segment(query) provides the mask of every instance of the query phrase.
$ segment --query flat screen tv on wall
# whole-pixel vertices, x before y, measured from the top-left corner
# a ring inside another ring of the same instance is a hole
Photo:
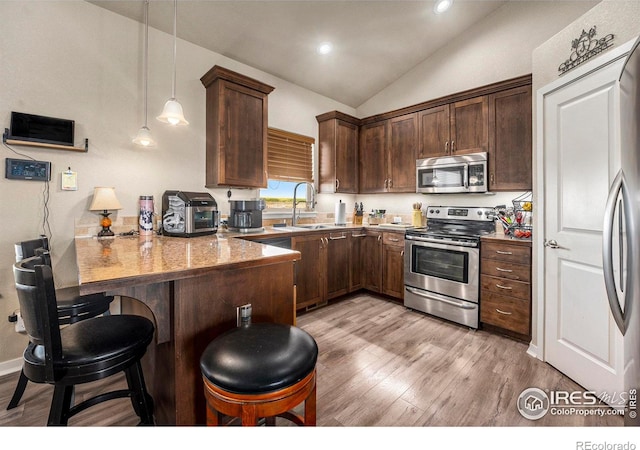
[[[74,146],[74,121],[70,120],[16,112],[11,112],[11,123],[8,138],[16,140],[70,146]]]

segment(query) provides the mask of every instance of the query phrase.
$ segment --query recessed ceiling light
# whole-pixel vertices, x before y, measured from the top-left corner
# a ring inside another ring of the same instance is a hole
[[[320,54],[324,55],[330,53],[332,50],[332,44],[328,42],[323,42],[318,46],[317,51]]]
[[[434,7],[434,11],[436,14],[440,14],[448,10],[451,6],[453,2],[453,0],[437,0]]]

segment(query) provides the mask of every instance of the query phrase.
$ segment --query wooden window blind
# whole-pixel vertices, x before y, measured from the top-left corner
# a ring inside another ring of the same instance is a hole
[[[313,146],[315,142],[313,138],[273,128],[268,128],[268,178],[275,180],[298,182],[304,181],[313,182]]]

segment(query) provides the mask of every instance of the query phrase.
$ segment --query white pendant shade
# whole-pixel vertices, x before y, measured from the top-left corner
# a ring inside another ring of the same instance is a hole
[[[165,104],[162,113],[157,118],[160,122],[168,123],[175,126],[180,125],[188,125],[188,121],[184,117],[183,109],[181,105],[175,98],[170,98]]]
[[[150,129],[146,126],[142,126],[139,130],[136,136],[133,140],[134,144],[149,148],[155,147],[156,143],[151,133]]]

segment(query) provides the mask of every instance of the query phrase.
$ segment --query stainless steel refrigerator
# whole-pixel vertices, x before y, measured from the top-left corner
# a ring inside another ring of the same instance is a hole
[[[638,415],[638,392],[640,388],[640,37],[634,45],[625,63],[620,78],[620,121],[621,167],[611,186],[605,211],[603,242],[603,264],[606,290],[612,314],[624,338],[624,390],[627,397],[624,422],[626,426],[640,426]]]

